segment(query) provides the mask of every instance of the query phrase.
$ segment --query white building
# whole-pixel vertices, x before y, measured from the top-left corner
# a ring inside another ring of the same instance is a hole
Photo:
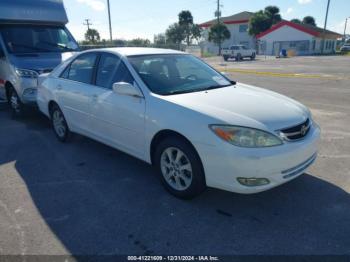
[[[248,30],[249,20],[254,14],[250,12],[243,12],[227,17],[223,17],[219,20],[224,23],[227,27],[231,34],[231,38],[227,40],[222,43],[222,47],[229,47],[233,45],[238,44],[244,45],[249,48],[255,48],[255,44],[256,42],[254,38],[248,34]],[[215,19],[210,21],[200,24],[200,26],[203,30],[203,36],[205,40],[201,44],[201,46],[205,52],[216,54],[218,53],[218,46],[213,43],[208,41],[209,30],[211,26],[215,24],[218,21]]]
[[[278,55],[283,48],[288,51],[292,51],[295,55],[299,55],[326,54],[335,53],[336,49],[336,43],[338,38],[343,37],[339,34],[328,30],[325,31],[321,28],[308,25],[298,24],[287,21],[282,21],[266,31],[258,35],[257,36],[259,50],[259,54],[274,55]]]

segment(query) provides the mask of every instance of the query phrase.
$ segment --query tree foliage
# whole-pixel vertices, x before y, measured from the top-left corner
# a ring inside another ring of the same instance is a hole
[[[149,39],[135,38],[137,39],[133,39],[129,41],[128,41],[127,45],[130,47],[147,47],[151,46],[151,43]]]
[[[185,36],[183,28],[178,24],[180,23],[175,23],[171,25],[170,25],[168,29],[166,31],[166,37],[170,42],[178,45],[179,47],[181,43],[185,38],[187,36]]]
[[[302,21],[299,19],[295,18],[290,21],[297,24],[302,24]]]
[[[278,7],[274,6],[268,6],[263,10],[261,10],[257,12],[251,17],[249,25],[249,31],[248,29],[249,34],[255,36],[271,28],[272,26],[273,25],[278,23],[282,21],[282,18],[280,14],[279,15],[280,10]]]
[[[178,23],[177,23],[170,25],[166,32],[166,38],[173,43],[175,43],[179,45],[184,41],[186,41],[186,44],[189,45],[191,44],[193,40],[197,40],[200,39],[201,35],[201,29],[198,25],[193,23],[193,17],[190,11],[183,11],[179,13],[178,18]]]
[[[270,20],[272,26],[273,25],[278,23],[283,20],[282,19],[281,15],[279,14],[280,10],[278,7],[274,6],[267,6],[264,11],[264,12]]]
[[[311,16],[306,16],[305,18],[304,16],[302,23],[307,25],[316,26],[314,27],[318,26],[316,24],[315,18]]]
[[[231,37],[231,34],[225,24],[221,23],[216,23],[210,28],[208,40],[211,42],[215,43],[219,48],[219,55],[221,55],[221,46],[222,42]]]
[[[154,35],[154,45],[159,46],[166,45],[166,35],[162,33]]]
[[[91,28],[87,30],[85,34],[85,40],[89,42],[90,43],[95,44],[100,41],[100,36],[99,32],[95,29],[91,29]]]

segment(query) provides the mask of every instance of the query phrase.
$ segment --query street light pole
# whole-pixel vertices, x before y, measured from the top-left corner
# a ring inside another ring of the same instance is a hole
[[[111,18],[110,9],[110,4],[109,0],[107,0],[108,13],[109,25],[110,40],[111,44],[113,39],[112,32]]]
[[[327,27],[328,17],[330,2],[330,0],[328,0],[326,14],[324,28],[322,43],[322,48],[321,53],[325,52],[324,51],[325,43],[324,44],[325,40],[326,29]]]

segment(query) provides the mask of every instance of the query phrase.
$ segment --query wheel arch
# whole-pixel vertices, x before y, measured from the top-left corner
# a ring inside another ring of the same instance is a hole
[[[197,150],[190,140],[187,137],[180,133],[176,131],[168,129],[166,129],[160,131],[153,136],[150,146],[150,156],[151,164],[154,165],[154,160],[156,148],[159,143],[165,139],[171,137],[176,137],[182,139],[188,143],[196,153],[201,163],[202,169],[203,167],[202,161],[199,154]]]
[[[50,100],[48,104],[48,112],[51,119],[51,115],[53,107],[54,106],[58,106],[59,108],[59,106],[56,101],[52,100]]]
[[[15,87],[13,85],[11,82],[7,81],[6,81],[5,85],[5,89],[6,99],[9,100],[10,93],[10,89]]]

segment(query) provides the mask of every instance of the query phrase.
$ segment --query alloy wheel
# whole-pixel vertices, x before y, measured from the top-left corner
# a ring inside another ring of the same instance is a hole
[[[61,138],[65,137],[67,129],[66,130],[65,120],[62,114],[59,110],[55,110],[52,115],[52,120],[54,129],[57,135]]]
[[[179,149],[174,147],[171,147],[164,150],[161,156],[161,161],[160,165],[162,174],[166,182],[174,189],[179,191],[183,191],[187,189],[191,186],[193,176],[192,167],[191,163],[185,153]]]

